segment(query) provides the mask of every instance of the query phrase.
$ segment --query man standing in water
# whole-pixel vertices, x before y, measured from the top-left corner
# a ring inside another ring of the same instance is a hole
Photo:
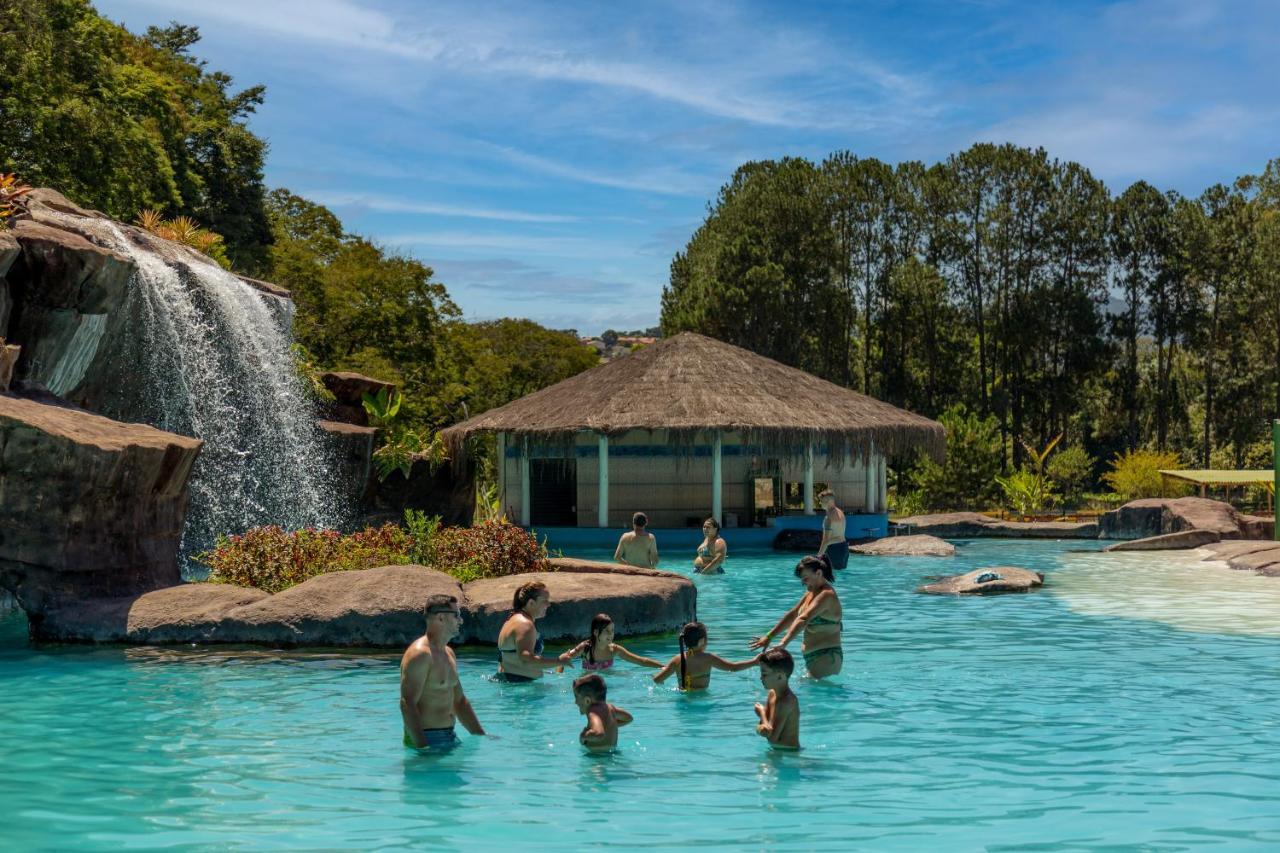
[[[636,512],[633,516],[633,529],[623,534],[620,538],[614,557],[615,562],[638,567],[654,569],[658,564],[659,559],[655,537],[646,531],[647,518],[643,512]]]
[[[823,534],[817,554],[820,556],[825,553],[830,560],[833,568],[837,570],[844,569],[847,565],[849,557],[849,550],[846,538],[846,519],[844,513],[836,505],[834,491],[825,488],[818,496],[825,511],[822,530]]]
[[[411,644],[403,655],[401,666],[401,711],[404,723],[404,744],[420,749],[443,750],[456,746],[459,742],[454,732],[455,720],[459,720],[471,735],[485,735],[484,731],[460,684],[454,651],[446,644],[456,636],[461,625],[461,615],[456,597],[436,594],[429,597],[425,608],[426,633]]]

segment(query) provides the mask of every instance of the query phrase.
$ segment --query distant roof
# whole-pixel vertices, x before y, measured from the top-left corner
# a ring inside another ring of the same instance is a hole
[[[487,411],[442,431],[442,436],[457,452],[468,435],[478,432],[499,432],[562,441],[583,430],[616,435],[632,430],[668,430],[677,444],[690,442],[697,434],[713,430],[736,431],[780,454],[795,455],[811,440],[826,444],[834,451],[866,452],[871,445],[891,455],[918,448],[941,460],[945,446],[945,431],[941,424],[738,347],[688,331],[657,342],[500,407]]]
[[[1158,473],[1167,477],[1186,481],[1201,485],[1241,485],[1274,483],[1276,473],[1272,470],[1216,470],[1212,469],[1168,470],[1161,469]]]

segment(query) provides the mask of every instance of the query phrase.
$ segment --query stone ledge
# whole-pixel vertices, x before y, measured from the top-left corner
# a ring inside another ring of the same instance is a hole
[[[990,537],[1013,538],[1071,538],[1092,539],[1098,537],[1098,525],[1094,522],[1017,522],[1000,520],[983,514],[971,512],[958,512],[915,516],[899,520],[896,524],[908,526],[911,534],[927,534],[942,538],[977,538]]]

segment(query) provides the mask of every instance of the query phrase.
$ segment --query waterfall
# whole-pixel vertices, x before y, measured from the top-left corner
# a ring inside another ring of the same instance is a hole
[[[261,292],[209,260],[109,221],[67,217],[69,227],[132,259],[137,269],[125,298],[126,327],[109,356],[122,387],[107,408],[113,417],[143,421],[164,430],[200,438],[205,441],[190,482],[190,501],[182,547],[184,574],[199,575],[203,570],[191,557],[213,545],[219,535],[239,533],[255,525],[276,524],[290,530],[308,526],[339,527],[346,513],[331,478],[336,467],[315,423],[314,411],[296,371],[291,346],[292,302]]]

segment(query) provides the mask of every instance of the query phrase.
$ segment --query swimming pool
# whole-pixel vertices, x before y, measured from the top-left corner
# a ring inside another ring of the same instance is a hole
[[[607,674],[611,700],[636,715],[613,756],[586,756],[575,738],[582,724],[568,690],[576,669],[533,686],[492,684],[492,649],[460,650],[463,683],[492,739],[464,739],[464,747],[444,756],[420,756],[401,748],[397,693],[397,656],[182,649],[26,648],[17,619],[4,624],[0,648],[0,835],[12,850],[183,846],[231,848],[578,847],[601,843],[624,849],[662,845],[813,849],[999,849],[1040,845],[1081,849],[1109,846],[1276,848],[1280,828],[1280,619],[1258,618],[1254,595],[1280,617],[1279,582],[1169,557],[1075,554],[1081,543],[978,541],[963,544],[955,559],[857,558],[837,581],[845,607],[845,672],[831,685],[793,679],[802,707],[802,753],[773,753],[753,731],[752,703],[762,695],[755,671],[716,675],[704,695],[682,695],[649,682],[652,671],[628,666]],[[734,658],[802,593],[791,572],[796,555],[733,552],[724,577],[699,579],[699,617],[710,626],[710,650]],[[970,600],[916,595],[921,576],[1009,563],[1047,572],[1047,589],[1025,595]],[[1243,584],[1209,604],[1193,593],[1160,606],[1159,594],[1207,571]],[[674,639],[622,640],[631,650],[658,658],[674,653]],[[1124,597],[1139,579],[1151,589],[1140,609]],[[1243,628],[1235,613],[1254,612]]]

